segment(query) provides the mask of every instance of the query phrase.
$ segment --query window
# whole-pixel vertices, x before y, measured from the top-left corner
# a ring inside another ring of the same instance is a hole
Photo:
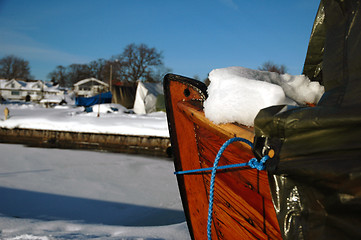
[[[11,91],[11,95],[18,96],[20,95],[20,92],[18,91]]]

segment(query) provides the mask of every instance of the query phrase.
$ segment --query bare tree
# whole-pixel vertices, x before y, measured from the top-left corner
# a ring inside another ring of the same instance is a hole
[[[155,67],[153,72],[151,72],[151,73],[147,80],[149,82],[159,82],[163,81],[163,77],[168,73],[172,72],[172,69],[168,67],[163,66],[165,65],[162,65]]]
[[[106,67],[107,61],[101,58],[95,61],[91,61],[88,65],[90,73],[90,76],[88,77],[93,77],[104,81],[105,79],[104,72],[106,69]]]
[[[117,59],[113,59],[105,62],[100,80],[101,80],[104,82],[109,84],[110,78],[111,77],[113,82],[118,82],[122,81],[122,77],[120,76],[124,75],[124,69],[122,63]]]
[[[88,64],[72,64],[66,67],[60,65],[56,67],[56,69],[49,73],[46,78],[50,79],[53,83],[58,83],[62,86],[70,87],[75,83],[83,79],[93,77],[102,80],[106,78],[104,78],[107,62],[103,59],[99,59]]]
[[[70,85],[72,85],[77,82],[84,79],[88,78],[92,76],[92,74],[88,65],[86,64],[72,64],[67,67],[68,77]]]
[[[67,74],[66,67],[62,66],[63,65],[58,65],[55,70],[49,73],[47,77],[50,79],[53,84],[54,85],[59,84],[59,85],[64,87],[68,85],[67,82]]]
[[[54,83],[59,83],[61,87],[62,86],[69,87],[73,85],[75,83],[83,79],[88,78],[92,76],[92,73],[89,66],[86,64],[72,64],[66,67],[60,65],[56,67],[56,69],[49,73],[47,77]]]
[[[163,65],[162,56],[161,52],[159,52],[154,48],[150,48],[144,44],[137,45],[133,43],[126,46],[122,54],[117,55],[112,58],[113,60],[117,59],[119,61],[120,67],[117,72],[122,80],[134,82],[138,80],[143,81],[155,81],[152,79],[152,75],[155,70],[155,67]]]
[[[163,65],[162,56],[161,52],[159,52],[154,48],[150,48],[143,44],[137,45],[133,43],[126,46],[123,53],[113,56],[110,60],[100,59],[92,61],[88,64],[72,64],[66,67],[61,66],[57,66],[56,69],[48,74],[48,78],[54,82],[58,82],[62,86],[71,86],[78,81],[87,78],[94,77],[109,84],[110,76],[114,82],[125,81],[134,82],[138,80],[143,81],[155,82],[160,81],[164,74],[172,70]]]
[[[271,61],[268,61],[264,63],[263,64],[261,67],[257,68],[262,71],[276,72],[277,73],[282,74],[286,73],[287,69],[285,65],[279,65],[275,64]]]
[[[0,77],[6,79],[22,79],[26,80],[31,78],[30,73],[30,71],[29,62],[21,58],[17,57],[13,55],[8,55],[10,56],[5,56],[4,58],[0,59]]]

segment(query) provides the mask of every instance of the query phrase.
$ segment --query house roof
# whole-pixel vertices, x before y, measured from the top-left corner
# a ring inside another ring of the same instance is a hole
[[[4,79],[0,79],[0,88],[3,88],[7,82],[9,80]]]
[[[78,86],[92,81],[97,83],[101,85],[103,85],[107,87],[109,86],[108,84],[101,81],[95,78],[86,78],[88,79],[84,79],[74,84],[74,86]]]
[[[50,86],[50,84],[46,83],[43,82],[39,80],[37,81],[26,82],[24,81],[13,79],[12,80],[0,79],[0,88],[6,88],[13,89],[9,87],[11,83],[16,83],[20,85],[21,86],[16,88],[18,89],[25,90],[39,90],[41,89],[45,91],[52,92],[60,92],[59,85],[54,86]]]
[[[27,88],[25,89],[29,89],[40,88],[42,87],[42,85],[45,85],[40,81],[36,81],[38,82],[28,82],[24,83],[27,85],[23,87]],[[44,86],[43,86],[43,88],[47,88]]]
[[[6,81],[3,86],[3,87],[7,87],[9,85],[13,83],[15,83],[19,84],[21,88],[26,87],[26,82],[20,80],[12,79],[7,81]]]

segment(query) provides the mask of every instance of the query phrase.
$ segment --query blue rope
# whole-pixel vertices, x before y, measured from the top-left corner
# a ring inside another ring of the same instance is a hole
[[[211,229],[213,209],[214,189],[214,185],[216,173],[217,169],[226,169],[231,168],[244,167],[248,166],[255,169],[260,170],[265,170],[265,163],[269,158],[268,154],[259,161],[255,158],[250,159],[247,163],[244,163],[228,165],[218,167],[218,163],[223,153],[228,146],[232,143],[238,141],[243,142],[247,144],[253,149],[253,144],[249,140],[242,138],[236,137],[230,139],[224,143],[220,149],[217,154],[214,162],[213,167],[209,168],[193,169],[195,170],[178,171],[174,174],[185,174],[209,171],[211,170],[211,176],[209,196],[208,220],[207,223],[207,235],[209,240],[211,239]]]

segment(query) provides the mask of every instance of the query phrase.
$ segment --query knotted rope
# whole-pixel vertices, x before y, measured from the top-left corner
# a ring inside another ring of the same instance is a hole
[[[177,171],[173,174],[187,174],[207,171],[211,171],[211,177],[209,195],[208,219],[207,224],[207,235],[209,240],[211,239],[211,229],[213,209],[214,187],[215,178],[217,169],[225,169],[232,168],[247,167],[253,168],[259,170],[265,170],[265,163],[269,158],[268,154],[259,161],[255,158],[250,159],[247,163],[234,164],[230,165],[226,165],[218,167],[218,163],[223,153],[228,146],[232,143],[237,141],[246,143],[253,149],[253,143],[248,140],[243,138],[236,137],[230,139],[224,143],[220,149],[217,154],[212,168],[204,168],[182,171]]]

